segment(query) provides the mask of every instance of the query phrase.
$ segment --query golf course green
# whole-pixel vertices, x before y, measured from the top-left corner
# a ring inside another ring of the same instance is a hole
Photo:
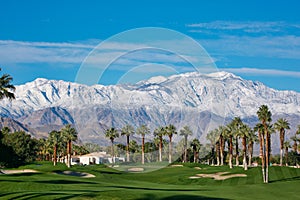
[[[126,165],[113,168],[108,167],[104,165],[84,166],[74,166],[70,169],[61,163],[54,167],[51,162],[37,162],[32,164],[13,169],[15,171],[2,170],[2,174],[0,174],[0,199],[300,199],[300,169],[286,167],[272,166],[269,173],[270,181],[267,185],[262,182],[261,167],[250,168],[247,172],[240,167],[236,167],[230,170],[228,166],[210,166],[190,163],[184,164],[178,163],[153,171],[155,164],[147,164],[143,165],[143,172],[126,172]],[[207,175],[217,174],[222,180],[216,180],[211,177],[204,177]],[[229,175],[236,175],[239,177],[232,177]],[[226,175],[228,179],[221,178]],[[141,165],[136,167],[141,170]]]

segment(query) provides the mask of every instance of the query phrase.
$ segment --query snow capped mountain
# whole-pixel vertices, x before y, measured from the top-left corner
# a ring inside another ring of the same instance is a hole
[[[89,86],[76,83],[43,79],[39,78],[34,81],[16,87],[16,99],[12,101],[4,100],[0,102],[0,116],[8,117],[42,130],[48,131],[50,127],[58,127],[68,123],[76,124],[80,134],[89,138],[97,133],[110,126],[121,127],[127,123],[137,126],[146,124],[153,128],[157,126],[173,123],[179,128],[185,125],[190,125],[198,137],[209,129],[231,118],[238,116],[245,118],[255,116],[259,106],[266,103],[274,114],[300,116],[300,94],[293,91],[279,91],[268,87],[259,82],[249,81],[230,73],[224,72],[219,72],[206,75],[195,72],[164,77],[160,76],[131,85],[117,85],[109,86],[97,85]]]

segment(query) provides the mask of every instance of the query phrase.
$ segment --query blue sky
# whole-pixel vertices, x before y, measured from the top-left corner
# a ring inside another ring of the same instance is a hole
[[[269,86],[278,89],[284,89],[300,91],[300,28],[299,1],[233,1],[107,1],[13,1],[1,1],[0,12],[0,65],[3,71],[13,75],[15,84],[22,84],[40,77],[51,79],[60,79],[70,81],[75,81],[83,61],[97,45],[115,35],[131,29],[146,27],[161,27],[177,31],[199,42],[208,53],[219,70],[223,70],[235,73],[243,78],[260,81]],[[145,78],[150,75],[165,75],[190,71],[189,64],[182,61],[179,56],[165,51],[149,49],[127,54],[115,61],[109,71],[100,80],[100,84],[116,84],[128,71],[135,72],[135,80],[132,76],[132,81]],[[125,45],[114,41],[106,49],[101,59],[109,59],[114,53],[119,52],[133,45],[129,40]],[[193,61],[193,55],[184,55]],[[162,43],[171,41],[166,37]],[[140,73],[139,69],[144,69],[144,73]],[[135,68],[141,65],[145,68]],[[178,44],[183,41],[172,42]],[[129,76],[123,80],[130,80]],[[140,38],[147,37],[141,34]]]

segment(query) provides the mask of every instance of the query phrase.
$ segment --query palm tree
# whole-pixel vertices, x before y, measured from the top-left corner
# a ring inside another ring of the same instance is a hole
[[[284,162],[286,162],[286,166],[288,166],[288,149],[291,148],[290,142],[289,141],[285,141],[283,147],[284,145],[285,153],[285,157],[286,161]]]
[[[222,166],[224,163],[224,156],[225,142],[225,138],[227,134],[228,129],[226,128],[228,127],[223,126],[219,126],[218,130],[219,136],[220,153],[220,165]]]
[[[250,135],[252,130],[251,129],[248,125],[242,124],[240,129],[239,131],[239,135],[242,139],[243,151],[243,162],[244,170],[248,170],[248,166],[246,158],[247,158],[247,139],[249,135]]]
[[[249,131],[248,140],[248,153],[249,161],[248,165],[251,166],[252,164],[253,151],[253,147],[255,142],[258,142],[258,138],[256,134],[255,135],[255,131],[251,129],[250,133]]]
[[[198,156],[199,158],[198,154],[201,147],[200,141],[199,140],[195,138],[191,143],[191,146],[193,150],[194,156],[194,162],[195,164],[198,160]]]
[[[10,75],[7,74],[3,74],[0,78],[0,100],[5,99],[3,98],[8,98],[10,100],[15,99],[15,96],[13,92],[15,91],[15,88],[11,83],[13,79]],[[0,70],[1,72],[1,67]]]
[[[49,133],[49,135],[48,139],[50,144],[53,148],[53,165],[56,166],[57,162],[57,155],[58,147],[61,143],[62,141],[62,137],[60,132],[54,130]]]
[[[293,147],[293,150],[296,154],[297,152],[298,147],[297,143],[298,139],[296,134],[290,138],[293,142],[294,140],[294,143],[292,147]]]
[[[258,117],[262,124],[264,128],[263,140],[263,147],[265,147],[263,152],[264,156],[262,157],[266,159],[262,160],[262,167],[263,177],[264,183],[268,183],[268,174],[269,158],[269,154],[270,146],[269,148],[270,136],[269,129],[272,118],[271,120],[272,115],[270,111],[269,110],[267,105],[264,105],[260,106],[258,111],[257,112]],[[265,143],[264,141],[265,139],[266,141]]]
[[[209,142],[210,141],[211,150],[212,160],[212,165],[214,165],[214,152],[215,146],[217,146],[216,144],[218,140],[218,133],[216,129],[213,129],[215,130],[211,130],[207,135],[206,138]],[[218,148],[219,147],[216,147],[216,152]]]
[[[162,150],[163,140],[163,136],[164,136],[166,132],[165,127],[159,127],[155,129],[154,132],[154,136],[157,136],[159,139],[159,162],[162,162]]]
[[[283,160],[283,153],[284,145],[285,131],[286,129],[290,129],[289,123],[286,119],[282,118],[280,118],[280,120],[279,118],[275,124],[274,123],[274,127],[278,132],[279,130],[280,136],[280,166],[282,166]]]
[[[264,134],[263,136],[264,131],[264,127],[263,124],[259,123],[258,122],[254,128],[254,131],[257,132],[258,132],[258,136],[260,147],[260,151],[259,158],[260,156],[261,160],[264,160],[263,155],[264,157],[263,152],[263,147],[264,141],[263,143]]]
[[[136,132],[138,132],[136,133],[142,136],[142,164],[144,164],[145,157],[144,153],[145,155],[145,136],[146,134],[150,134],[150,129],[145,125],[141,125],[137,130]]]
[[[108,129],[105,132],[105,137],[110,139],[111,143],[111,148],[112,158],[112,162],[115,163],[114,152],[114,139],[119,137],[119,133],[118,130],[113,127]]]
[[[229,161],[229,167],[232,168],[233,164],[232,166],[233,152],[233,130],[234,128],[232,124],[231,123],[226,126],[227,132],[226,130],[226,134],[225,138],[226,136],[229,140],[228,141],[228,145]]]
[[[124,126],[121,130],[121,134],[122,136],[125,135],[127,140],[126,151],[127,158],[127,162],[130,162],[130,158],[129,149],[130,136],[134,134],[134,130],[133,126],[129,125]]]
[[[172,138],[174,134],[177,134],[176,127],[173,125],[171,124],[167,126],[166,129],[166,135],[170,136],[169,137],[169,163],[172,163]]]
[[[236,166],[239,166],[239,134],[242,123],[242,121],[239,117],[235,117],[232,122],[233,130],[233,134],[235,138],[235,144],[236,160]]]
[[[180,135],[184,137],[184,157],[183,162],[186,163],[187,161],[187,144],[188,136],[191,136],[192,134],[192,132],[188,126],[184,126],[183,129],[180,130]]]
[[[61,133],[65,140],[66,140],[67,144],[67,167],[70,168],[71,166],[71,159],[72,145],[72,141],[76,141],[78,137],[78,134],[75,128],[74,128],[69,124],[68,124],[63,128],[61,129]]]

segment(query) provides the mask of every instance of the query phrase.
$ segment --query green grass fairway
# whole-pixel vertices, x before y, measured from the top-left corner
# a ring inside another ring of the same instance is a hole
[[[38,173],[8,174],[4,174],[0,175],[0,199],[252,199],[300,199],[300,169],[296,169],[287,167],[270,167],[270,184],[262,184],[261,168],[250,168],[247,172],[240,168],[235,168],[231,170],[226,166],[220,167],[213,167],[204,165],[192,164],[186,164],[182,167],[167,167],[147,173],[129,173],[109,168],[103,165],[93,166],[78,166],[70,168],[73,171],[90,173],[95,175],[95,178],[85,178],[67,175],[53,173],[61,171],[68,170],[64,165],[60,164],[54,167],[48,162],[41,162],[21,167],[18,169],[33,169],[39,171]],[[219,181],[209,178],[190,179],[189,177],[198,174],[215,173],[217,172],[228,172],[234,174],[247,174],[247,177],[237,177]],[[194,168],[199,166],[201,169]]]

